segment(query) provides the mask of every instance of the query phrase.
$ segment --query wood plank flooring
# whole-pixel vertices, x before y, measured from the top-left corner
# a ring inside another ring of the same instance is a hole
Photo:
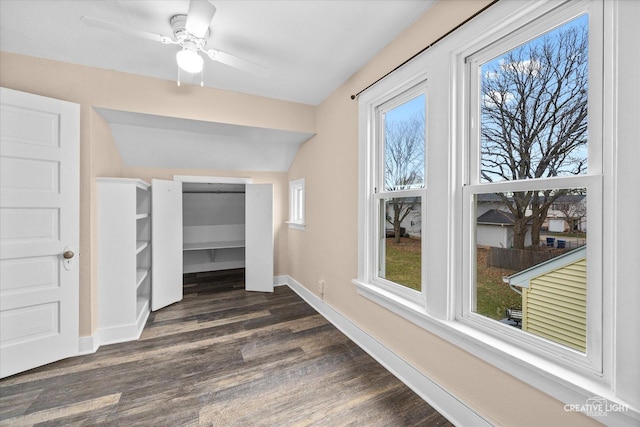
[[[274,294],[251,293],[243,290],[242,270],[201,276],[189,274],[183,301],[151,314],[139,341],[103,346],[94,354],[68,359],[0,380],[0,425],[77,426],[356,426],[452,426],[449,422],[323,318],[286,286],[276,287]]]

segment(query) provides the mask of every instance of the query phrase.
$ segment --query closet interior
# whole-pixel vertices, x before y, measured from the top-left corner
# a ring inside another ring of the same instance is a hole
[[[184,182],[182,189],[183,229],[183,274],[234,269],[245,267],[245,184],[211,183],[194,183]]]

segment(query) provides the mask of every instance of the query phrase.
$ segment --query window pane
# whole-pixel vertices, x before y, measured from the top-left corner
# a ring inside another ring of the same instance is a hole
[[[578,350],[586,352],[586,294],[587,194],[586,189],[557,189],[506,193],[477,194],[475,198],[476,273],[474,312]]]
[[[588,16],[584,15],[482,65],[480,69],[481,89],[481,121],[480,125],[481,153],[481,182],[489,182],[585,174],[587,170],[587,146]]]
[[[389,111],[384,114],[384,187],[386,191],[420,188],[424,187],[425,141],[425,96],[421,95]]]
[[[421,291],[421,267],[422,263],[421,248],[422,225],[421,220],[421,197],[404,197],[402,198],[391,198],[380,201],[381,217],[379,256],[379,276],[386,279],[418,291]]]

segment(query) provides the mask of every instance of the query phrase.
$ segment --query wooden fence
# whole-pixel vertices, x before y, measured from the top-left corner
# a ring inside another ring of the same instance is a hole
[[[517,249],[491,247],[487,261],[487,266],[501,268],[516,271],[521,271],[533,266],[554,258],[567,251],[569,249],[552,249],[533,251],[535,250]]]

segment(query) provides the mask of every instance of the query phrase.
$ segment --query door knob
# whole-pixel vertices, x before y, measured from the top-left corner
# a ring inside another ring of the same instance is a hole
[[[70,250],[66,250],[63,254],[63,258],[66,259],[70,259],[74,257],[74,252]]]

